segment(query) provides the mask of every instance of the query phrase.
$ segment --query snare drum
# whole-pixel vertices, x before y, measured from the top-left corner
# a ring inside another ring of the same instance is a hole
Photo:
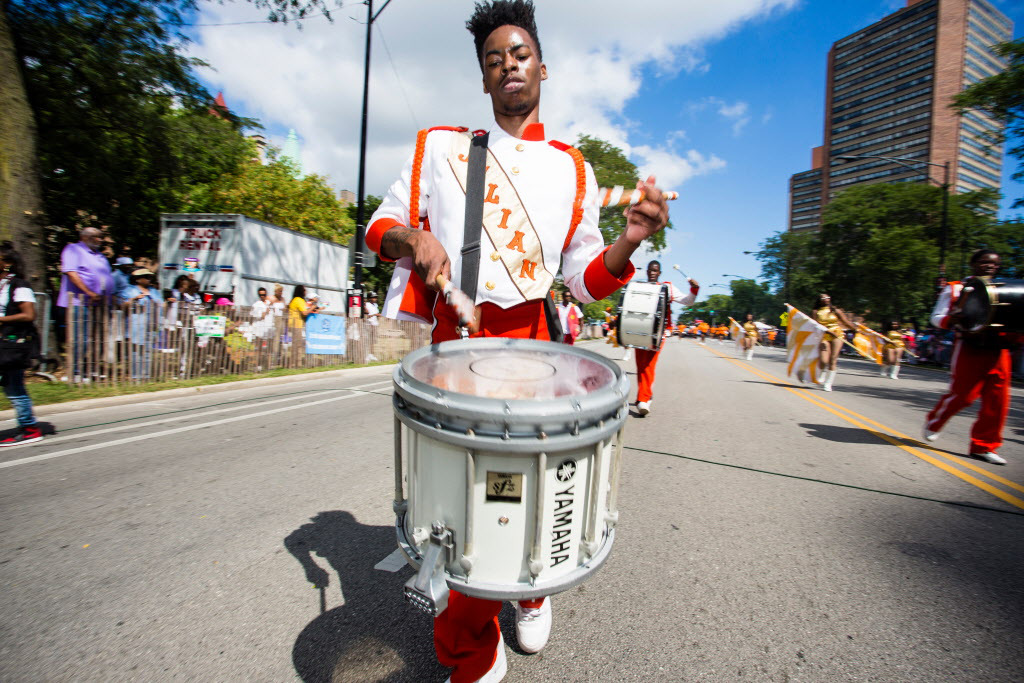
[[[617,513],[616,496],[629,383],[621,369],[598,354],[572,346],[536,340],[501,338],[480,338],[439,343],[408,354],[394,372],[396,534],[400,548],[418,572],[406,585],[406,598],[433,615],[447,607],[448,587],[474,597],[495,600],[533,599],[567,590],[583,581],[607,559],[613,543]]]
[[[965,332],[976,333],[989,329],[1001,332],[1024,333],[1024,280],[998,279],[988,279],[980,277],[971,277],[964,280],[958,303],[962,312],[960,328]]]
[[[654,283],[630,282],[624,290],[620,309],[617,336],[618,345],[655,351],[660,349],[669,315],[668,283]]]

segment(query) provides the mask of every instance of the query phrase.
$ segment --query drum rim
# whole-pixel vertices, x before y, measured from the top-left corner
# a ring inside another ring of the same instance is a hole
[[[418,349],[406,355],[393,371],[396,414],[407,414],[409,404],[432,418],[441,415],[458,416],[454,422],[477,421],[520,428],[526,425],[549,424],[553,422],[577,423],[581,428],[614,419],[628,397],[629,381],[622,368],[607,358],[589,350],[542,340],[494,337],[443,342]],[[594,361],[610,370],[613,379],[606,391],[544,399],[512,399],[481,397],[439,389],[412,376],[408,369],[414,363],[443,347],[450,349],[456,345],[465,350],[519,349],[550,352],[557,347],[560,352]],[[441,419],[441,432],[459,433],[454,430],[445,430]],[[435,424],[439,420],[425,419],[423,423]]]

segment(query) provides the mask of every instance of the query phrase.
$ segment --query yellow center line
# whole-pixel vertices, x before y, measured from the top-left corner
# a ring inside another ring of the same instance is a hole
[[[1024,500],[1002,490],[938,459],[929,454],[900,442],[897,438],[910,439],[897,431],[826,399],[808,395],[806,390],[799,389],[787,380],[781,379],[747,364],[736,360],[721,352],[705,347],[714,354],[727,360],[733,364],[784,388],[795,395],[903,450],[1024,511]],[[1024,491],[1021,485],[989,472],[971,463],[953,460],[957,465],[971,469],[985,476],[1018,490]],[[946,458],[952,460],[947,454],[933,449],[928,449]],[[894,435],[870,428],[866,422]]]

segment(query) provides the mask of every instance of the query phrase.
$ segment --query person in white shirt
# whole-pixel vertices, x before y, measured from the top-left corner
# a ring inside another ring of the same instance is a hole
[[[581,330],[583,322],[583,312],[572,300],[571,294],[567,291],[562,293],[562,301],[558,308],[559,318],[563,335],[563,343],[573,345]]]
[[[34,345],[28,341],[36,334],[33,323],[35,316],[35,296],[30,286],[23,276],[24,272],[21,257],[8,240],[0,244],[0,335],[5,340],[18,340],[13,349],[4,348],[0,361],[0,383],[5,394],[14,408],[18,433],[0,440],[0,447],[8,447],[28,444],[42,440],[42,432],[33,413],[32,403],[25,386],[24,375],[31,362],[31,350]]]
[[[372,291],[367,294],[364,304],[364,314],[369,327],[367,331],[367,359],[372,362],[379,360],[372,352],[372,350],[377,338],[377,326],[379,325],[380,311],[377,302],[377,293]]]

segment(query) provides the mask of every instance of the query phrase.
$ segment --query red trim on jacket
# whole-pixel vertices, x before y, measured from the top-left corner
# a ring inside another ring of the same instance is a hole
[[[629,261],[621,276],[617,276],[609,272],[604,262],[604,256],[610,247],[606,247],[587,267],[584,273],[584,284],[591,296],[596,300],[603,299],[627,284],[635,273],[635,266]]]
[[[540,123],[530,123],[524,129],[521,139],[527,141],[543,141],[545,138],[544,124]]]
[[[393,260],[384,256],[381,251],[381,244],[384,233],[394,227],[400,227],[401,223],[397,220],[389,217],[379,219],[371,224],[365,235],[365,243],[367,247],[376,253],[382,261],[392,262]]]

